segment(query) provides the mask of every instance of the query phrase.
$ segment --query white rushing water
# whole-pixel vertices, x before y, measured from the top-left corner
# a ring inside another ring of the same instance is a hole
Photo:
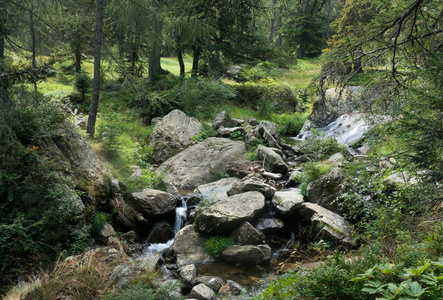
[[[352,114],[345,114],[341,116],[336,120],[325,127],[318,129],[323,132],[324,132],[326,136],[335,138],[339,144],[344,145],[350,145],[362,139],[367,132],[371,129],[371,126],[367,119],[367,115],[360,113],[356,113]],[[301,132],[293,139],[300,140],[305,140],[311,137],[312,133],[310,129],[309,130]]]
[[[172,246],[174,241],[174,237],[167,242],[165,243],[155,243],[151,244],[147,247],[145,247],[143,251],[137,259],[140,260],[144,260],[148,259],[153,256],[157,255],[161,255],[165,250]],[[186,214],[187,208],[186,201],[182,200],[182,207],[176,207],[175,213],[174,232],[174,236],[183,226],[186,220]]]

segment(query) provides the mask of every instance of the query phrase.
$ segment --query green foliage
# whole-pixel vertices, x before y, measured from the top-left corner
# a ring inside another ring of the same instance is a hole
[[[235,103],[245,106],[255,107],[261,115],[266,115],[272,112],[282,112],[295,111],[298,105],[296,96],[293,90],[287,85],[283,83],[280,83],[272,79],[263,79],[256,82],[250,82],[239,84],[234,86],[237,92],[237,96],[235,98]]]
[[[244,140],[245,134],[245,132],[243,131],[235,130],[237,131],[230,132],[229,137],[230,139],[237,140]]]
[[[275,123],[278,127],[279,131],[282,135],[288,135],[295,136],[299,133],[303,126],[307,118],[307,114],[300,113],[296,112],[292,114],[271,114],[271,121]]]
[[[215,180],[219,180],[225,178],[229,178],[229,176],[226,172],[218,170],[214,168],[210,168],[210,170],[209,170],[211,175],[212,175],[217,179]]]
[[[197,118],[206,120],[212,118],[218,111],[221,105],[233,99],[236,95],[236,91],[231,87],[220,80],[202,79],[185,79],[182,84],[178,85],[175,89],[175,95],[180,107],[188,116],[196,116]]]
[[[97,138],[105,143],[107,150],[117,150],[119,143],[118,137],[122,132],[120,125],[121,114],[117,112],[112,112],[107,114],[103,114],[100,122],[97,127],[97,131],[98,133]]]
[[[301,145],[302,151],[309,159],[313,160],[318,161],[322,160],[335,153],[344,151],[345,147],[339,145],[337,141],[332,137],[327,137],[321,130],[312,129],[312,136],[310,137]]]
[[[83,72],[81,73],[77,73],[74,78],[73,85],[76,91],[80,93],[82,96],[82,98],[84,98],[86,93],[88,93],[92,85],[91,79],[87,73]]]
[[[443,257],[436,261],[426,262],[422,265],[409,268],[402,268],[402,264],[378,264],[368,269],[363,273],[359,274],[351,280],[355,282],[365,282],[361,291],[370,295],[381,294],[386,299],[435,299],[442,295],[443,289]]]
[[[438,222],[435,231],[431,236],[426,239],[427,245],[428,247],[434,254],[442,256],[443,254],[443,222]]]
[[[243,158],[244,157],[248,160],[253,161],[253,162],[258,160],[258,155],[256,151],[255,150],[251,150],[246,152],[243,154]]]
[[[303,169],[302,173],[295,178],[296,181],[301,182],[300,188],[301,192],[304,196],[307,196],[307,187],[309,183],[320,178],[321,176],[333,168],[330,165],[313,161],[308,161],[302,165],[302,169]]]
[[[217,135],[217,131],[211,126],[209,125],[205,122],[202,123],[203,127],[199,135],[195,136],[192,137],[194,142],[197,143],[201,142],[206,139],[210,137],[213,137]]]
[[[234,238],[230,238],[223,236],[211,236],[205,244],[205,250],[211,257],[218,258],[223,250],[231,246],[236,245],[235,239]]]
[[[107,223],[112,225],[112,215],[104,212],[98,211],[97,211],[93,219],[93,222],[91,227],[92,231],[100,231],[104,226]]]
[[[148,169],[142,169],[142,175],[139,177],[130,177],[125,181],[127,185],[128,192],[134,192],[139,191],[145,188],[149,188],[153,189],[162,190],[165,188],[165,184],[163,180],[164,176]]]

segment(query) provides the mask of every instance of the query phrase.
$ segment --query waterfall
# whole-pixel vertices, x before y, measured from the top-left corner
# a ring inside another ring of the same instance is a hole
[[[145,260],[153,255],[158,255],[170,247],[171,247],[174,241],[174,237],[166,243],[155,243],[151,244],[147,247],[145,247],[143,251],[138,258],[140,260]],[[186,220],[187,205],[184,199],[180,202],[182,206],[176,207],[175,212],[174,235],[182,228]]]

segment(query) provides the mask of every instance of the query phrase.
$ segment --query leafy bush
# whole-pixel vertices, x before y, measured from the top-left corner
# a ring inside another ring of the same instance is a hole
[[[73,85],[76,91],[82,95],[80,96],[84,99],[86,92],[87,94],[91,87],[91,79],[87,73],[81,72],[83,73],[77,73],[74,78]]]
[[[139,178],[135,177],[129,177],[126,181],[128,192],[134,192],[139,191],[145,188],[148,188],[161,190],[165,188],[165,184],[163,180],[163,175],[152,171],[148,169],[142,169],[142,174]]]
[[[301,146],[303,153],[310,159],[317,161],[323,160],[325,158],[335,153],[344,151],[345,150],[344,146],[340,146],[336,140],[332,137],[327,137],[321,130],[312,129],[312,136],[307,139]]]
[[[237,95],[234,101],[240,105],[252,107],[259,110],[261,115],[266,115],[272,112],[282,112],[295,111],[297,107],[297,99],[293,90],[288,85],[269,79],[264,79],[257,82],[249,82],[237,85],[234,86],[237,92]]]
[[[175,94],[179,105],[186,114],[190,116],[194,116],[200,119],[210,119],[217,113],[220,106],[236,97],[236,92],[233,88],[225,84],[221,80],[199,79],[187,79],[175,88]]]
[[[282,114],[274,115],[274,113],[271,117],[271,121],[275,123],[278,127],[279,131],[282,135],[290,135],[295,136],[299,133],[303,126],[307,118],[307,116],[308,115],[297,112],[296,112],[292,114]]]
[[[199,135],[195,136],[193,136],[193,141],[196,143],[202,142],[204,140],[210,137],[216,136],[217,135],[217,131],[211,126],[204,122],[202,123],[203,127],[202,130]]]
[[[111,214],[105,213],[106,212],[97,211],[94,217],[93,222],[91,229],[94,231],[100,231],[106,223],[113,225],[112,224],[112,218]]]
[[[321,176],[333,168],[330,165],[317,162],[313,161],[308,161],[302,165],[303,172],[296,178],[295,179],[294,177],[295,181],[301,182],[300,188],[301,192],[304,196],[307,196],[307,187],[309,183],[320,178]]]
[[[205,250],[211,257],[218,258],[223,250],[231,246],[236,245],[236,243],[234,238],[229,238],[222,236],[213,236],[209,238],[209,239],[205,244]]]
[[[108,151],[116,150],[118,146],[118,137],[122,131],[119,125],[119,119],[121,118],[121,114],[117,112],[112,112],[107,114],[102,115],[101,121],[96,128],[98,133],[97,138],[105,142],[106,147]]]

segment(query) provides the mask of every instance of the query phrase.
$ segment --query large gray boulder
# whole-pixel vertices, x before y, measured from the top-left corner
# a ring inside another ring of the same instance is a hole
[[[229,247],[225,249],[221,252],[221,257],[224,261],[234,263],[253,263],[269,261],[271,258],[271,248],[267,245],[235,245]]]
[[[225,172],[225,167],[229,162],[236,161],[246,161],[242,154],[247,150],[244,142],[221,138],[208,138],[202,142],[186,149],[163,163],[157,170],[157,172],[164,175],[164,180],[167,186],[168,190],[172,192],[183,191],[193,192],[196,187],[200,185],[212,182],[217,180],[217,173],[221,173]]]
[[[274,206],[281,214],[286,215],[291,215],[297,213],[301,205],[304,201],[303,196],[298,190],[290,190],[288,191],[277,191],[274,196],[272,200]]]
[[[130,202],[132,202],[134,206],[146,219],[151,220],[156,220],[163,219],[175,212],[176,200],[173,195],[165,192],[152,189],[143,189],[143,192],[136,192],[131,194],[129,198]]]
[[[341,90],[337,88],[332,88],[325,91],[324,97],[320,96],[314,103],[313,111],[309,119],[317,127],[324,127],[337,119],[341,115],[350,113],[360,108],[363,99],[367,96],[363,93],[365,88],[358,86],[350,86]]]
[[[322,177],[310,183],[307,188],[307,198],[309,202],[315,203],[327,209],[335,212],[339,212],[343,209],[335,201],[341,194],[343,190],[344,172],[342,169],[337,167],[324,174]]]
[[[303,218],[310,221],[313,229],[319,238],[323,238],[337,244],[341,244],[349,247],[353,247],[357,244],[353,236],[353,226],[341,216],[316,204],[306,202],[301,204],[301,207],[299,211]]]
[[[259,159],[265,161],[265,168],[266,170],[271,172],[285,174],[288,170],[288,166],[284,161],[281,154],[281,153],[282,152],[275,148],[266,147],[262,145],[259,145],[256,151]]]
[[[242,225],[232,232],[230,236],[234,238],[236,242],[242,245],[255,245],[264,244],[266,239],[265,235],[260,231],[255,228],[248,222],[244,222]]]
[[[179,272],[180,277],[185,285],[191,287],[196,283],[196,268],[194,264],[189,264],[191,265],[187,265],[180,267]]]
[[[193,140],[192,137],[197,135],[201,132],[202,124],[195,118],[190,118],[183,112],[179,110],[174,110],[167,115],[160,121],[156,123],[150,137],[149,146],[153,148],[155,161],[159,163],[165,161],[183,149],[192,145]]]
[[[269,121],[264,120],[262,121],[261,121],[258,128],[260,134],[270,147],[279,148],[280,150],[280,144],[281,136],[279,132],[278,127],[277,125]]]
[[[260,192],[247,192],[245,193],[232,196],[218,202],[211,206],[204,208],[197,214],[195,223],[197,231],[214,234],[223,234],[230,233],[244,222],[246,221],[250,221],[260,213],[265,208],[265,198]]]
[[[193,225],[188,225],[183,228],[176,234],[173,246],[174,253],[176,254],[177,262],[177,266],[182,266],[192,264],[202,264],[211,263],[216,260],[210,256],[205,252],[204,247],[208,239],[202,236],[197,232],[195,230]]]
[[[217,181],[202,185],[200,185],[196,188],[195,193],[198,194],[201,199],[205,201],[206,204],[212,204],[221,200],[228,197],[227,192],[232,189],[233,185],[240,181],[238,178],[231,177],[229,178],[224,178]]]

